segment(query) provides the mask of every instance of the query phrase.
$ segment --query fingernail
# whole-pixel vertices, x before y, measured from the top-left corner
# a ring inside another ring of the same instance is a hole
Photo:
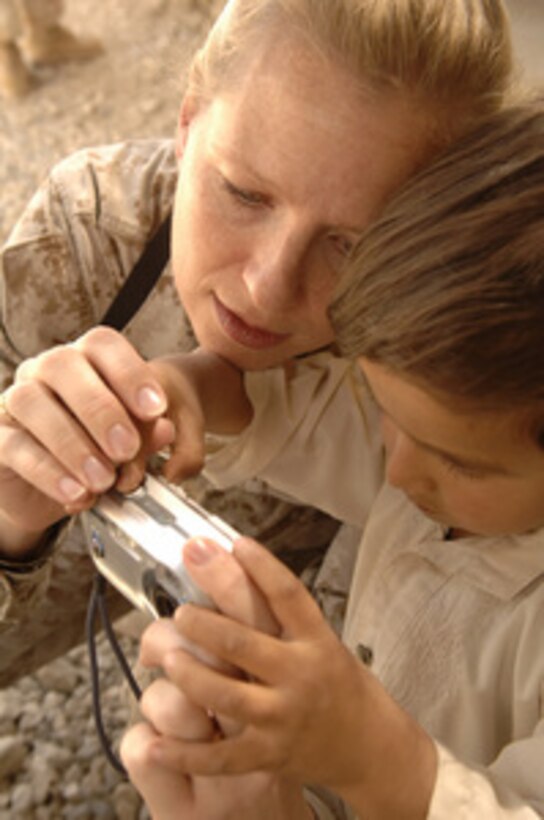
[[[110,486],[114,478],[113,472],[107,469],[98,459],[93,456],[89,456],[85,461],[83,467],[85,473],[91,485],[92,489],[98,492],[105,489]]]
[[[149,386],[145,386],[137,392],[137,402],[140,409],[145,413],[151,415],[159,415],[165,411],[167,407],[165,397],[155,389]]]
[[[69,501],[75,502],[85,496],[87,492],[86,488],[74,479],[68,476],[63,476],[59,482],[59,488],[64,497]]]
[[[113,453],[113,456],[122,459],[133,457],[137,451],[138,443],[133,433],[121,424],[116,424],[108,431],[108,440]]]
[[[184,559],[188,558],[191,563],[198,565],[204,565],[216,556],[219,548],[212,542],[205,541],[200,539],[193,539],[185,544],[183,553]]]
[[[141,483],[143,478],[142,471],[135,463],[127,463],[121,468],[118,479],[114,487],[121,492],[126,493],[136,490]]]

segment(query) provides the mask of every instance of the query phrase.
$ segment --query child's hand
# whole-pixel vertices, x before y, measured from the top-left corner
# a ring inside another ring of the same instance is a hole
[[[169,481],[177,481],[197,473],[202,469],[204,462],[205,410],[195,374],[194,362],[199,360],[195,354],[182,354],[174,357],[167,357],[153,360],[149,363],[152,371],[168,398],[168,415],[174,426],[176,436],[169,449],[169,457],[163,468],[163,474]]]
[[[26,361],[18,368],[14,383],[4,394],[3,410],[0,414],[0,514],[14,525],[38,531],[71,512],[90,506],[96,496],[116,484],[127,489],[137,486],[143,469],[142,465],[149,454],[170,444],[174,436],[173,424],[163,415],[167,409],[167,398],[150,367],[120,334],[108,328],[96,328],[73,343],[57,347]]]
[[[257,590],[262,594],[279,626],[279,636],[267,635],[225,615],[188,605],[177,610],[174,620],[181,636],[244,672],[245,679],[232,679],[206,666],[182,650],[165,652],[159,660],[167,676],[196,705],[239,722],[243,730],[236,735],[210,743],[185,743],[162,736],[153,750],[154,759],[162,765],[197,775],[238,774],[257,771],[280,773],[301,782],[319,783],[338,793],[366,816],[424,818],[435,775],[435,753],[432,741],[391,699],[371,673],[340,642],[324,620],[315,602],[300,582],[265,549],[246,538],[235,543],[235,553],[226,560],[223,551],[208,542],[190,542],[185,548],[185,562],[195,581],[213,595],[211,576],[218,576],[215,562],[237,559]]]
[[[175,438],[168,461],[163,471],[166,478],[173,481],[198,473],[204,464],[204,435],[206,431],[222,434],[240,433],[252,418],[252,409],[246,395],[241,371],[229,362],[199,347],[188,354],[180,354],[153,360],[150,365],[168,398],[168,415],[175,425]]]
[[[132,727],[123,738],[120,751],[131,780],[144,799],[155,820],[173,820],[182,817],[191,820],[202,818],[209,820],[302,820],[313,817],[304,801],[301,786],[295,781],[264,773],[222,777],[193,777],[183,771],[163,766],[153,758],[153,749],[162,737],[191,741],[213,741],[221,730],[225,735],[237,731],[237,727],[222,725],[220,719],[212,719],[203,708],[194,704],[168,678],[158,678],[145,690],[140,705],[142,713],[148,722]],[[231,597],[228,589],[239,602],[238,614],[268,629],[275,630],[277,626],[259,599],[255,589],[232,562],[229,569],[234,569],[226,584],[217,576],[218,596],[226,601]],[[155,622],[145,631],[142,646],[142,658],[148,666],[160,665],[160,660],[177,651],[185,651],[186,645],[171,619],[162,619]],[[232,600],[229,608],[235,608]]]

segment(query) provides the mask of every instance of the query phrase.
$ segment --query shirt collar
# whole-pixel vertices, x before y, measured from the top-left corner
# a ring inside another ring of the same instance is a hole
[[[410,517],[418,519],[417,531],[422,535],[412,548],[447,574],[461,576],[468,584],[478,587],[502,600],[510,600],[544,573],[544,529],[521,535],[487,536],[472,536],[449,541],[444,539],[444,529],[429,519],[408,500]]]

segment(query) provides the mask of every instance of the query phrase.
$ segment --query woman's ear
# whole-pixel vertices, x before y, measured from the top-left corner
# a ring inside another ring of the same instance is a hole
[[[188,94],[183,98],[179,114],[175,145],[175,151],[178,161],[182,157],[187,139],[190,123],[198,111],[199,107],[196,97],[192,94]]]

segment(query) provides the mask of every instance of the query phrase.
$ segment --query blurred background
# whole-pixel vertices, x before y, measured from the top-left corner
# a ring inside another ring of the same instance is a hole
[[[513,24],[515,44],[519,60],[528,78],[535,83],[544,85],[544,0],[506,0]]]
[[[95,38],[103,45],[103,54],[88,61],[41,67],[35,70],[36,86],[27,96],[12,100],[0,99],[0,243],[4,240],[24,205],[53,164],[69,153],[81,147],[112,142],[127,138],[167,136],[174,134],[181,93],[184,66],[205,34],[220,0],[99,0],[65,0],[62,24],[71,32],[85,38]]]

